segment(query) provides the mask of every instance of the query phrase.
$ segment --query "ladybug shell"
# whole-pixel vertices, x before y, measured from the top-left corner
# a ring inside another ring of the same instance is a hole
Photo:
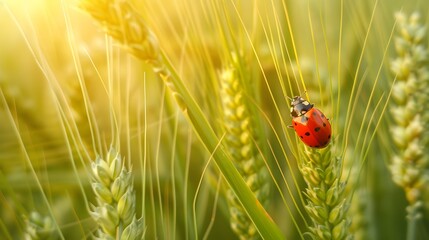
[[[293,127],[296,132],[300,138],[304,143],[310,147],[315,148],[322,148],[326,147],[329,142],[331,138],[331,126],[328,120],[324,114],[316,108],[312,107],[306,113],[300,116],[293,117],[292,122]]]

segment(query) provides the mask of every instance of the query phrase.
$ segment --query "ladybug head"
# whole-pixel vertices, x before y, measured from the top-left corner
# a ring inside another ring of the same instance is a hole
[[[311,104],[306,100],[303,98],[299,96],[295,96],[292,100],[291,105],[291,109],[290,109],[292,118],[293,117],[298,117],[303,115],[312,108],[313,108],[313,104]]]

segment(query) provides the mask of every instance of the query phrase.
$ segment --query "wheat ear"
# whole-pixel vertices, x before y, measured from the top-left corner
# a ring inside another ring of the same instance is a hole
[[[255,145],[255,135],[251,117],[244,96],[242,83],[236,71],[232,66],[223,70],[221,74],[221,90],[224,118],[223,122],[226,133],[225,138],[228,152],[230,152],[235,165],[249,187],[254,193],[259,201],[264,204],[269,196],[268,172],[265,166],[264,162]],[[259,235],[254,225],[243,208],[232,190],[228,188],[227,196],[231,217],[230,223],[233,230],[240,239],[258,239]]]
[[[138,58],[152,65],[154,72],[158,74],[163,80],[174,96],[179,106],[184,112],[186,109],[186,104],[184,104],[181,96],[178,92],[172,80],[171,72],[167,68],[164,62],[158,42],[157,38],[147,25],[141,15],[130,5],[129,1],[123,0],[81,0],[80,7],[87,12],[100,23],[106,33],[119,42],[125,49]]]
[[[99,228],[96,234],[96,239],[140,239],[143,233],[144,227],[143,222],[143,218],[136,219],[135,202],[136,202],[131,173],[125,168],[120,155],[114,148],[111,148],[108,153],[105,159],[98,157],[92,165],[93,178],[92,183],[92,188],[96,195],[97,203],[93,208],[91,215],[98,224]]]
[[[310,227],[310,234],[313,239],[324,239],[328,240],[351,239],[352,237],[349,232],[350,220],[347,216],[347,212],[349,208],[349,203],[344,193],[346,183],[341,181],[341,159],[333,156],[331,150],[332,143],[324,149],[318,150],[306,148],[304,155],[305,159],[300,164],[300,170],[307,185],[305,193],[307,197],[307,202],[305,207],[314,225]]]
[[[41,239],[48,240],[52,240],[59,239],[59,237],[56,231],[53,220],[48,216],[44,216],[37,212],[34,211],[30,213],[30,214],[26,220],[26,227],[24,235],[24,239],[27,240],[43,240]]]
[[[394,142],[397,148],[397,152],[393,157],[390,168],[394,182],[404,189],[409,205],[407,208],[409,225],[408,233],[411,238],[415,233],[415,222],[420,218],[423,204],[422,200],[422,196],[427,189],[428,180],[429,156],[427,150],[425,150],[429,139],[427,135],[427,126],[429,118],[426,107],[429,102],[428,90],[429,84],[429,72],[427,67],[428,59],[428,52],[423,40],[426,34],[426,29],[420,22],[420,14],[414,13],[408,18],[402,13],[397,13],[396,17],[398,28],[398,34],[395,40],[396,58],[391,61],[391,69],[397,81],[393,85],[392,95],[393,103],[391,106],[391,111],[394,122],[391,127]]]

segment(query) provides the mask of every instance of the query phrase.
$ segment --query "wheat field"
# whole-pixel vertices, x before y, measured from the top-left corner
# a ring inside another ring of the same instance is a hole
[[[429,239],[429,59],[427,29],[429,25],[429,1],[373,0],[354,1],[230,0],[0,0],[0,175],[0,239],[364,239]],[[322,149],[306,146],[291,126],[291,98],[302,95],[328,118],[332,128],[329,145]]]

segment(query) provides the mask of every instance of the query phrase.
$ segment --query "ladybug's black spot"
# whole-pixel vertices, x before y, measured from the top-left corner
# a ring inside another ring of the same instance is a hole
[[[317,127],[313,130],[316,132],[318,132],[320,129],[320,127]]]
[[[323,146],[327,145],[328,142],[326,140],[323,144]]]
[[[323,123],[323,127],[326,127],[326,123]]]
[[[321,117],[324,118],[325,118],[325,116],[322,112]]]
[[[297,124],[298,123],[294,122],[294,125],[297,126]]]
[[[317,114],[316,110],[315,112],[314,110],[312,113],[313,116],[316,116]]]
[[[305,137],[301,136],[299,137],[302,139]]]
[[[306,136],[310,136],[310,133],[308,132],[305,133]]]
[[[331,135],[328,135],[328,139],[332,138],[331,137]]]

